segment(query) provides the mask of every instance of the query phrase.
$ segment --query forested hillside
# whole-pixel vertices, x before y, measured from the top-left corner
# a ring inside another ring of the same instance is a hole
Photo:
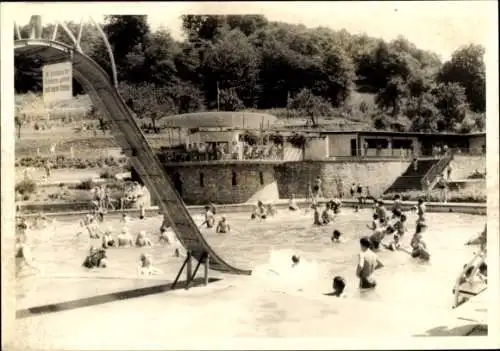
[[[472,44],[457,49],[448,62],[441,62],[437,55],[420,49],[402,37],[390,42],[364,35],[353,35],[343,30],[337,31],[327,28],[310,28],[300,25],[268,21],[264,16],[213,16],[187,15],[182,18],[185,40],[175,41],[166,29],[150,30],[146,16],[108,16],[103,25],[113,49],[118,70],[121,92],[129,105],[140,118],[150,119],[153,124],[164,115],[206,110],[273,109],[277,111],[287,111],[287,115],[308,117],[314,126],[320,118],[343,117],[368,121],[374,128],[427,131],[454,131],[465,132],[483,130],[485,125],[485,80],[484,47]],[[17,93],[41,90],[40,61],[16,56],[15,85]],[[104,44],[97,30],[89,24],[83,32],[82,47],[95,60],[109,70],[110,65]],[[69,43],[65,33],[60,29],[57,40]],[[43,30],[47,38],[53,25],[46,25]],[[30,31],[27,26],[21,29],[24,38]],[[76,32],[77,24],[71,22],[68,26]],[[75,83],[75,94],[81,93],[81,88]]]

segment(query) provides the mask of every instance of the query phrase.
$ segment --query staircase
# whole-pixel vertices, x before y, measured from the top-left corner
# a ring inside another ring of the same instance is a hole
[[[421,182],[422,189],[426,189],[430,190],[434,188],[438,180],[440,175],[444,172],[447,166],[449,165],[453,158],[453,156],[445,156],[440,158],[438,162],[433,166],[431,168],[425,175],[422,179]]]
[[[428,173],[441,159],[418,159],[418,166],[416,171],[414,168],[413,163],[409,165],[409,166],[405,172],[395,180],[393,184],[383,193],[385,194],[402,192],[414,190],[421,190],[424,188],[422,186],[424,179]]]

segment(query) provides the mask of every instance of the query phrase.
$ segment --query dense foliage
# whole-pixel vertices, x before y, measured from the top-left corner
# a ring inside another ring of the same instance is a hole
[[[152,32],[145,16],[107,16],[103,28],[112,46],[118,70],[121,92],[130,108],[141,118],[148,118],[155,129],[157,120],[166,115],[211,109],[226,110],[288,108],[299,111],[315,125],[320,117],[330,117],[336,114],[370,120],[377,129],[390,128],[433,131],[470,131],[484,129],[485,95],[485,79],[484,48],[475,44],[456,49],[449,61],[442,63],[436,54],[419,49],[403,37],[389,42],[363,35],[352,35],[344,30],[337,31],[321,27],[311,29],[304,26],[270,21],[261,15],[242,16],[186,15],[181,18],[186,39],[177,42],[164,28]],[[17,93],[41,90],[40,59],[15,56],[15,85]],[[83,32],[82,48],[96,61],[109,71],[110,65],[105,46],[96,29],[89,25]],[[352,98],[354,92],[374,95],[372,102],[358,101]],[[70,43],[67,34],[59,30],[57,40]],[[53,25],[46,25],[43,30],[46,35],[52,32]],[[29,30],[27,26],[20,31],[24,37],[28,37]],[[69,23],[68,27],[76,32],[77,24]],[[81,88],[76,84],[75,94],[81,92]]]

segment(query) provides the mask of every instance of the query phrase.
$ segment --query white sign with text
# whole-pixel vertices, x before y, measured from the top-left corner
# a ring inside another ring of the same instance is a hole
[[[45,104],[58,101],[69,100],[72,98],[72,63],[70,61],[47,65],[43,66],[43,96]]]

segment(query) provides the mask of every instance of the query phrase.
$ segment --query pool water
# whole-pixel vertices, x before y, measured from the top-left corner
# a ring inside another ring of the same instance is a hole
[[[380,327],[386,323],[389,327],[382,334],[393,335],[396,327],[407,333],[413,321],[406,321],[408,313],[420,320],[418,326],[432,328],[432,314],[450,310],[453,302],[452,289],[462,266],[469,261],[477,248],[463,245],[469,238],[482,230],[486,218],[476,215],[427,213],[428,231],[423,235],[432,257],[429,263],[418,262],[405,253],[381,250],[377,254],[385,267],[376,272],[377,288],[372,291],[359,291],[355,272],[360,237],[370,233],[366,226],[371,223],[371,211],[363,210],[356,213],[350,209],[344,209],[332,224],[320,227],[313,225],[312,213],[283,211],[264,221],[250,219],[248,214],[238,213],[225,215],[231,226],[231,233],[217,234],[212,230],[202,229],[206,239],[219,255],[236,267],[253,269],[253,276],[231,276],[211,271],[211,276],[224,278],[222,282],[212,283],[208,287],[176,291],[51,314],[18,320],[25,328],[29,320],[36,320],[37,327],[58,335],[46,339],[61,348],[79,337],[62,336],[61,330],[65,330],[63,315],[102,319],[103,310],[109,318],[129,315],[136,319],[132,311],[140,311],[169,306],[168,316],[162,316],[162,325],[170,330],[168,341],[175,337],[174,329],[180,332],[192,327],[195,319],[213,313],[217,314],[218,322],[202,328],[213,336],[313,336],[360,336],[370,332],[380,336]],[[162,216],[134,220],[128,226],[134,238],[139,230],[145,230],[154,244],[153,248],[112,248],[108,250],[109,265],[106,269],[86,270],[81,265],[91,245],[100,246],[100,239],[91,240],[85,233],[77,237],[79,218],[58,218],[55,224],[29,234],[33,255],[43,273],[19,278],[17,289],[18,309],[81,298],[172,281],[183,260],[173,254],[175,245],[159,244],[158,237]],[[150,277],[138,276],[139,255],[144,252],[150,253],[155,266],[164,273]],[[322,295],[331,291],[331,281],[336,274],[347,279],[347,298],[342,300]],[[408,232],[402,239],[403,246],[408,246],[413,233],[416,215],[409,213]],[[123,227],[116,216],[106,218],[103,228],[110,228],[117,234]],[[332,244],[330,238],[334,229],[342,231],[344,242]],[[165,337],[160,333],[152,335],[149,340],[164,346]],[[290,269],[292,253],[302,258],[298,268]],[[104,333],[97,346],[109,342]],[[182,323],[171,314],[183,314]],[[204,218],[195,214],[195,222],[201,223]],[[357,315],[363,315],[362,322],[352,317]],[[83,347],[90,347],[87,338]]]

